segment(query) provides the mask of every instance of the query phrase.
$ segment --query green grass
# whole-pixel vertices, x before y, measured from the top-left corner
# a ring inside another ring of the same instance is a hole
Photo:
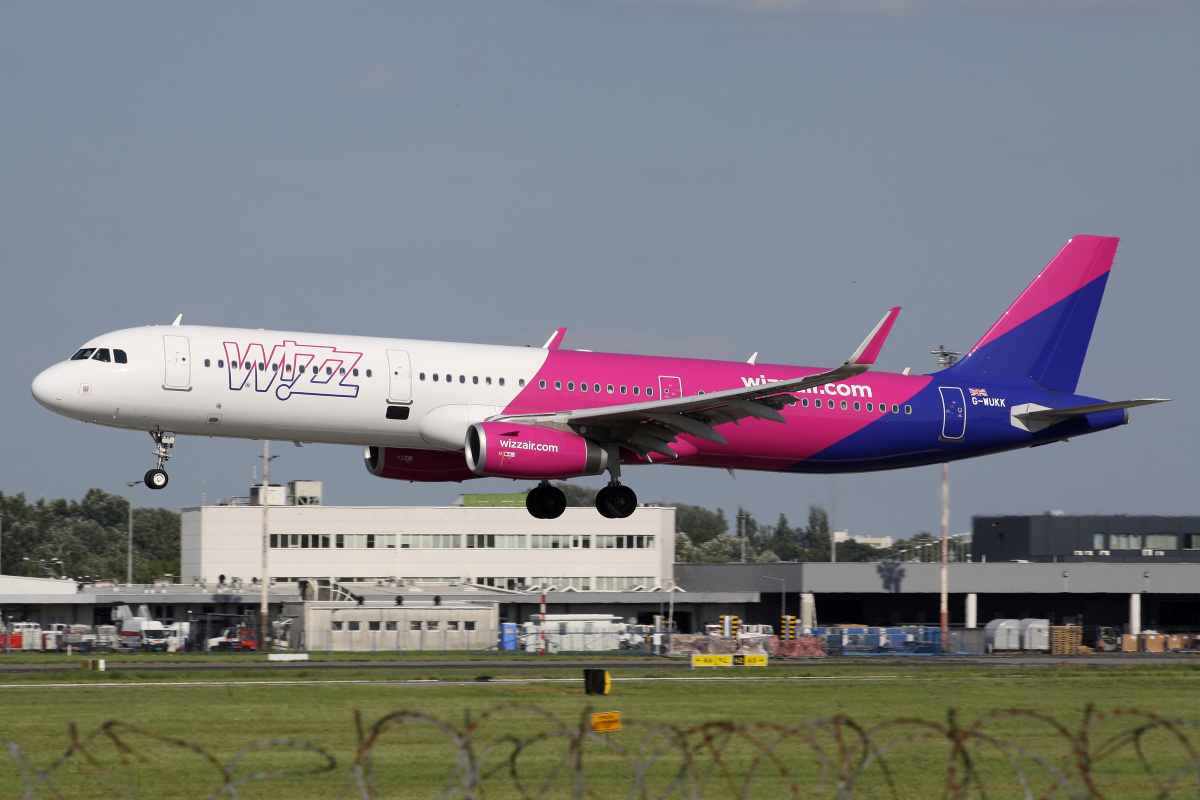
[[[637,724],[692,728],[712,721],[786,726],[816,718],[844,715],[867,728],[889,720],[914,717],[945,724],[952,708],[964,726],[998,709],[1019,708],[1042,712],[1075,732],[1089,703],[1101,710],[1132,707],[1170,717],[1200,719],[1200,670],[1189,666],[1096,668],[806,664],[741,671],[656,669],[614,671],[614,694],[600,698],[583,695],[581,673],[549,668],[543,675],[571,682],[519,684],[505,678],[536,677],[544,671],[517,671],[493,660],[468,670],[251,670],[167,672],[135,669],[92,674],[78,670],[0,675],[4,720],[0,729],[39,769],[48,766],[67,749],[71,724],[82,738],[114,719],[159,736],[182,738],[225,764],[251,742],[286,736],[320,746],[337,761],[334,771],[310,777],[279,777],[241,789],[242,797],[334,797],[342,794],[357,750],[356,711],[365,728],[394,711],[423,712],[461,729],[468,714],[476,717],[501,705],[522,704],[574,727],[588,708],[622,711],[625,729],[584,746],[587,777],[599,796],[625,796],[620,760],[602,751],[605,741],[639,751],[645,733]],[[434,797],[453,765],[453,749],[438,729],[414,722],[384,733],[374,765],[382,795]],[[198,754],[130,732],[130,759],[142,781],[138,797],[206,796],[220,785],[219,773]],[[97,765],[76,756],[54,772],[54,784],[64,797],[117,797],[123,794],[102,778],[97,763],[122,775],[120,750],[114,740],[102,738],[89,748]],[[931,742],[907,744],[889,760],[902,797],[938,795],[946,772],[946,745]],[[1153,796],[1138,761],[1128,754],[1099,768],[1107,797]],[[994,723],[1002,737],[1057,759],[1069,753],[1067,744],[1043,726],[1025,719]],[[524,707],[496,713],[483,723],[475,744],[546,729],[547,722]],[[730,741],[720,763],[742,776],[771,735],[767,730],[741,732]],[[312,768],[322,762],[316,754],[275,747],[250,755],[239,776],[265,767]],[[998,789],[1015,787],[1012,767],[983,748],[976,753],[992,797],[1014,796]],[[811,751],[794,739],[779,750],[783,763],[809,788],[816,779]],[[524,778],[546,773],[564,754],[562,742],[548,741],[532,749]],[[1164,768],[1179,765],[1180,747],[1159,734],[1145,741],[1153,760]],[[775,768],[758,772],[751,797],[788,796]],[[20,784],[10,758],[0,773],[0,797],[20,796]],[[635,681],[634,677],[787,677],[793,680]],[[732,796],[724,778],[706,787],[704,798]],[[498,775],[487,797],[513,796],[510,786]],[[880,742],[917,729],[897,726],[882,732]],[[397,681],[392,685],[343,683],[348,680]],[[881,772],[870,779],[879,797]],[[62,681],[79,685],[61,688],[46,685]],[[401,683],[431,677],[438,683]],[[817,733],[816,740],[832,745],[833,739]],[[44,787],[34,797],[55,796]],[[279,682],[313,680],[301,685]]]

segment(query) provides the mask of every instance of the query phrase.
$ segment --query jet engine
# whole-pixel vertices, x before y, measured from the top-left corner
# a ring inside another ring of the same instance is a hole
[[[378,477],[401,480],[425,482],[460,481],[479,477],[465,465],[461,452],[369,446],[364,449],[364,459],[369,472]]]
[[[466,464],[473,473],[480,476],[543,480],[560,479],[603,473],[607,467],[607,452],[596,443],[572,432],[548,427],[502,422],[480,422],[468,427],[465,446]]]

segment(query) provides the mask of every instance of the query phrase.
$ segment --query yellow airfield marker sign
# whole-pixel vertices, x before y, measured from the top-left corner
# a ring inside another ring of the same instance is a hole
[[[620,730],[621,726],[620,712],[608,712],[592,714],[592,726],[594,732],[604,732]]]
[[[699,654],[692,654],[691,667],[721,667],[744,666],[759,666],[764,667],[768,665],[768,656],[760,654],[704,655]]]

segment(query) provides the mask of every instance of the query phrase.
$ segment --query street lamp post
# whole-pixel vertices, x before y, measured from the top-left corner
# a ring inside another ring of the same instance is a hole
[[[269,478],[271,460],[277,456],[269,456],[269,440],[264,438],[263,463],[263,483],[259,493],[259,498],[263,508],[262,525],[261,557],[262,565],[260,587],[261,592],[260,601],[258,648],[260,653],[265,646],[268,629],[269,608],[268,581],[269,528],[268,523],[270,485]]]
[[[786,616],[786,582],[784,578],[780,578],[769,576],[761,576],[766,579],[775,580],[781,582],[781,616],[780,618],[781,626],[783,625],[783,621]]]
[[[127,573],[127,584],[132,586],[133,580],[133,487],[144,482],[139,480],[132,482],[127,482],[127,486],[129,490],[128,540]]]
[[[746,533],[745,529],[749,516],[744,510],[740,510],[737,517],[741,551],[741,563],[746,563]]]

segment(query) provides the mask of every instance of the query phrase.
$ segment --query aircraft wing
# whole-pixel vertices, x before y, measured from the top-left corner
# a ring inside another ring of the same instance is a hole
[[[681,432],[719,444],[727,444],[726,440],[715,428],[720,425],[750,417],[778,422],[786,422],[779,410],[796,399],[790,393],[850,378],[867,371],[874,363],[901,309],[897,307],[890,310],[849,358],[841,365],[833,369],[792,379],[683,397],[612,406],[528,415],[505,415],[496,419],[534,424],[567,426],[596,441],[615,443],[645,455],[652,451],[674,459],[677,455],[669,446]]]

